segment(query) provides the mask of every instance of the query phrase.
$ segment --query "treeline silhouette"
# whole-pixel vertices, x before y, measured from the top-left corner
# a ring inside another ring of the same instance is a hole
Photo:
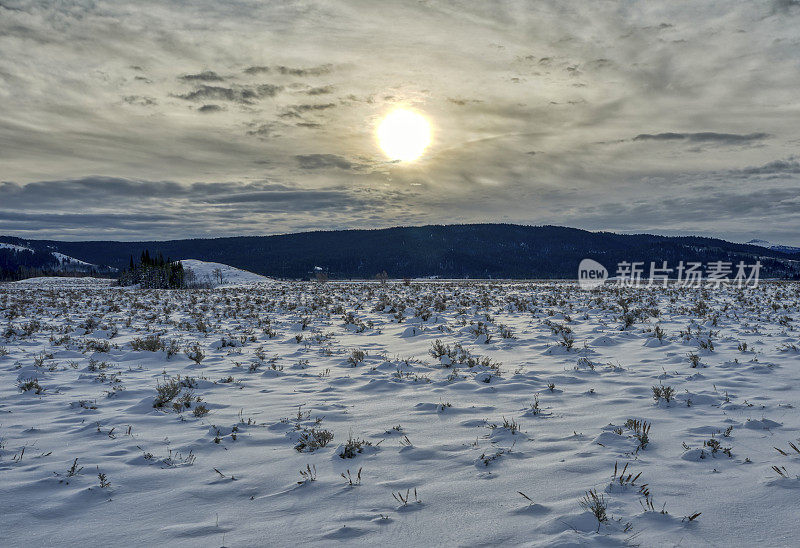
[[[130,256],[128,268],[122,272],[117,283],[122,286],[139,285],[144,288],[155,289],[177,289],[186,287],[187,277],[183,265],[178,261],[173,261],[159,253],[155,257],[151,257],[148,249],[141,253],[138,264],[134,262],[133,256]]]

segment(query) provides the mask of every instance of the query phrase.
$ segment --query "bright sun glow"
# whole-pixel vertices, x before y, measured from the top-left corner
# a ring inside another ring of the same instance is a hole
[[[415,160],[420,157],[431,141],[431,132],[430,125],[424,117],[416,112],[404,109],[398,109],[387,115],[378,126],[377,137],[380,145],[386,155],[392,160],[409,162]]]

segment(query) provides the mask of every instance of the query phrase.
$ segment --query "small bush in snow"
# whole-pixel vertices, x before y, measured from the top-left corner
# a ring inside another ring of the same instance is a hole
[[[366,353],[360,349],[353,349],[349,357],[348,356],[347,362],[353,367],[355,367],[362,363],[366,357]]]
[[[608,521],[607,510],[607,503],[602,493],[598,494],[596,490],[589,490],[579,501],[580,506],[594,515],[598,523],[597,531],[599,532],[600,525]]]
[[[351,434],[338,456],[342,458],[354,458],[357,454],[362,453],[364,448],[372,445],[371,442],[357,438],[353,438]]]
[[[205,358],[205,354],[198,343],[196,342],[185,349],[185,353],[187,357],[199,365],[203,360]]]
[[[161,408],[172,401],[176,397],[178,396],[181,390],[181,382],[177,379],[168,378],[164,383],[158,383],[156,389],[157,394],[154,400],[153,407],[156,408]]]
[[[668,404],[673,399],[675,391],[671,386],[666,386],[661,385],[657,386],[652,386],[653,398],[657,404],[663,398]]]
[[[295,449],[299,452],[312,452],[318,449],[326,446],[329,442],[333,440],[334,436],[332,432],[325,429],[313,427],[309,429],[304,429],[297,444],[295,445]]]
[[[37,394],[41,394],[46,390],[39,384],[38,379],[34,378],[34,379],[23,380],[19,381],[18,385],[19,389],[23,392],[27,392],[31,391]]]
[[[149,335],[143,338],[135,338],[130,341],[131,348],[135,351],[144,351],[157,352],[165,349],[165,343],[161,339],[159,335]]]

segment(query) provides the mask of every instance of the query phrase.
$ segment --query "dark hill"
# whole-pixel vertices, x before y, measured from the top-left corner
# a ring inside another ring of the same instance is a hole
[[[729,243],[723,240],[703,237],[670,237],[644,234],[626,235],[553,226],[526,226],[506,224],[472,224],[468,225],[437,225],[369,230],[322,231],[270,236],[135,242],[94,241],[68,242],[0,237],[0,241],[21,244],[37,249],[55,250],[90,263],[125,269],[131,256],[138,257],[145,248],[152,254],[160,253],[173,259],[192,258],[223,263],[268,276],[287,278],[307,278],[315,266],[323,267],[332,279],[369,278],[384,270],[392,277],[438,276],[444,278],[575,278],[579,261],[587,256],[605,265],[613,276],[619,261],[667,261],[669,266],[676,266],[679,260],[707,262],[718,260],[752,263],[759,257],[763,265],[762,277],[798,278],[800,274],[800,254],[790,254],[753,245]]]

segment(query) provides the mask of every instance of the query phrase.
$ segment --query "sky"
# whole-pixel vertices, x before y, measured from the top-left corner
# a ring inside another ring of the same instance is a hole
[[[562,225],[592,230],[709,235],[740,242],[755,238],[800,246],[800,0],[656,2],[634,1],[322,1],[184,0],[90,1],[0,0],[0,234],[29,238],[142,240],[269,234],[314,230],[483,222]],[[412,162],[390,162],[376,142],[376,124],[396,108],[412,109],[428,118],[433,140],[421,158]]]

